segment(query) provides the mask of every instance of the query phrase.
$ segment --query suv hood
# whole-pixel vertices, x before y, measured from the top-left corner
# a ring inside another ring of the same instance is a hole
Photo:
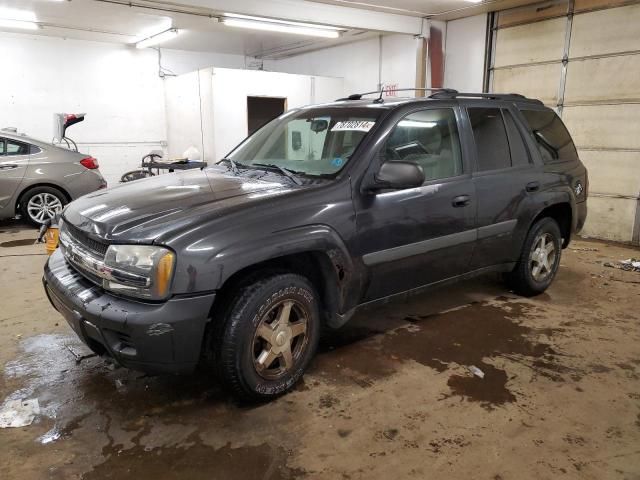
[[[293,190],[291,183],[286,179],[279,181],[267,181],[232,175],[223,167],[215,166],[202,170],[198,169],[179,173],[161,175],[120,185],[84,196],[70,204],[63,213],[64,220],[93,237],[116,242],[151,243],[162,235],[186,228],[221,215],[222,209],[249,203],[285,193]],[[278,178],[274,175],[267,176],[271,179]]]

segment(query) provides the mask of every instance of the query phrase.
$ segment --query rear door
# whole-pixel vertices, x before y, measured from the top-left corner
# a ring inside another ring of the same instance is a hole
[[[471,263],[471,270],[515,261],[519,255],[521,246],[531,213],[536,207],[536,196],[541,188],[542,170],[540,165],[535,164],[526,146],[525,139],[526,132],[516,119],[516,112],[511,105],[492,101],[475,103],[466,108],[469,123],[473,136],[475,167],[473,177],[477,198],[477,217],[478,239]]]
[[[30,145],[26,143],[7,138],[0,137],[0,208],[6,208],[10,206],[27,170],[29,159]]]
[[[383,141],[376,161],[372,163],[371,169],[377,171],[381,163],[401,160],[413,162],[421,166],[425,174],[424,184],[420,187],[401,190],[389,190],[372,193],[357,192],[354,200],[357,218],[357,245],[369,275],[365,298],[371,300],[405,291],[464,273],[468,269],[475,239],[475,197],[473,184],[459,128],[460,110],[455,106],[439,106],[411,111],[397,119],[394,127]]]

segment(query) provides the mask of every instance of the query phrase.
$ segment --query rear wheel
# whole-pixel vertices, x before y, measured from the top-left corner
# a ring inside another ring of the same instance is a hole
[[[533,296],[544,292],[552,282],[555,277],[560,263],[562,239],[559,227],[555,220],[547,217],[539,220],[531,228],[525,240],[521,256],[515,268],[507,277],[507,281],[516,293],[526,296]]]
[[[224,382],[237,399],[246,401],[267,400],[286,392],[301,378],[316,351],[320,332],[320,320],[318,296],[310,282],[304,277],[293,274],[279,274],[258,280],[238,289],[230,304],[226,315],[213,338],[214,360],[217,364]]]
[[[47,220],[53,218],[56,214],[61,212],[64,206],[67,202],[65,195],[59,190],[55,188],[46,186],[36,187],[26,192],[20,200],[20,212],[23,218],[33,225],[39,226]]]

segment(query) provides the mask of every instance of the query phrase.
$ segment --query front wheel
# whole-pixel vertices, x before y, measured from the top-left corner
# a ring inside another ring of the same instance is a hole
[[[516,293],[526,296],[533,296],[544,292],[552,282],[556,275],[560,263],[562,240],[560,229],[555,220],[547,217],[539,220],[532,226],[525,240],[521,256],[515,268],[507,277],[507,281]]]
[[[24,194],[20,201],[20,212],[22,217],[33,225],[38,227],[48,220],[52,219],[56,214],[60,213],[67,202],[65,195],[59,190],[55,188],[47,186],[42,186],[33,188]]]
[[[215,357],[222,379],[237,399],[245,401],[268,400],[286,392],[300,379],[315,354],[320,334],[320,317],[318,296],[310,282],[304,277],[294,274],[280,274],[261,279],[238,289],[231,302],[225,318],[220,326],[218,334],[213,336]]]

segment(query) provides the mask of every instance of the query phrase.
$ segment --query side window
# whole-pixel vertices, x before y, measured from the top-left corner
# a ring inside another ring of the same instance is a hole
[[[511,156],[511,161],[513,166],[529,165],[531,161],[528,151],[525,145],[521,134],[511,113],[507,110],[503,110],[503,115],[507,130]]]
[[[524,117],[530,128],[544,162],[549,163],[561,161],[578,161],[577,151],[569,133],[561,120],[553,111],[547,110],[520,110]]]
[[[15,142],[11,140],[6,140],[6,155],[29,155],[29,145],[23,143]]]
[[[441,109],[426,109],[409,115],[400,120],[387,139],[384,148],[384,155],[385,161],[407,161],[415,163],[422,167],[426,181],[447,178],[462,174],[462,158],[457,123],[453,109],[447,108]]]
[[[0,156],[5,155],[6,151],[5,146],[5,141],[4,139],[0,139]]]
[[[511,167],[511,158],[506,130],[500,109],[498,108],[468,108],[469,116],[472,128],[477,151],[478,171],[486,171]]]

